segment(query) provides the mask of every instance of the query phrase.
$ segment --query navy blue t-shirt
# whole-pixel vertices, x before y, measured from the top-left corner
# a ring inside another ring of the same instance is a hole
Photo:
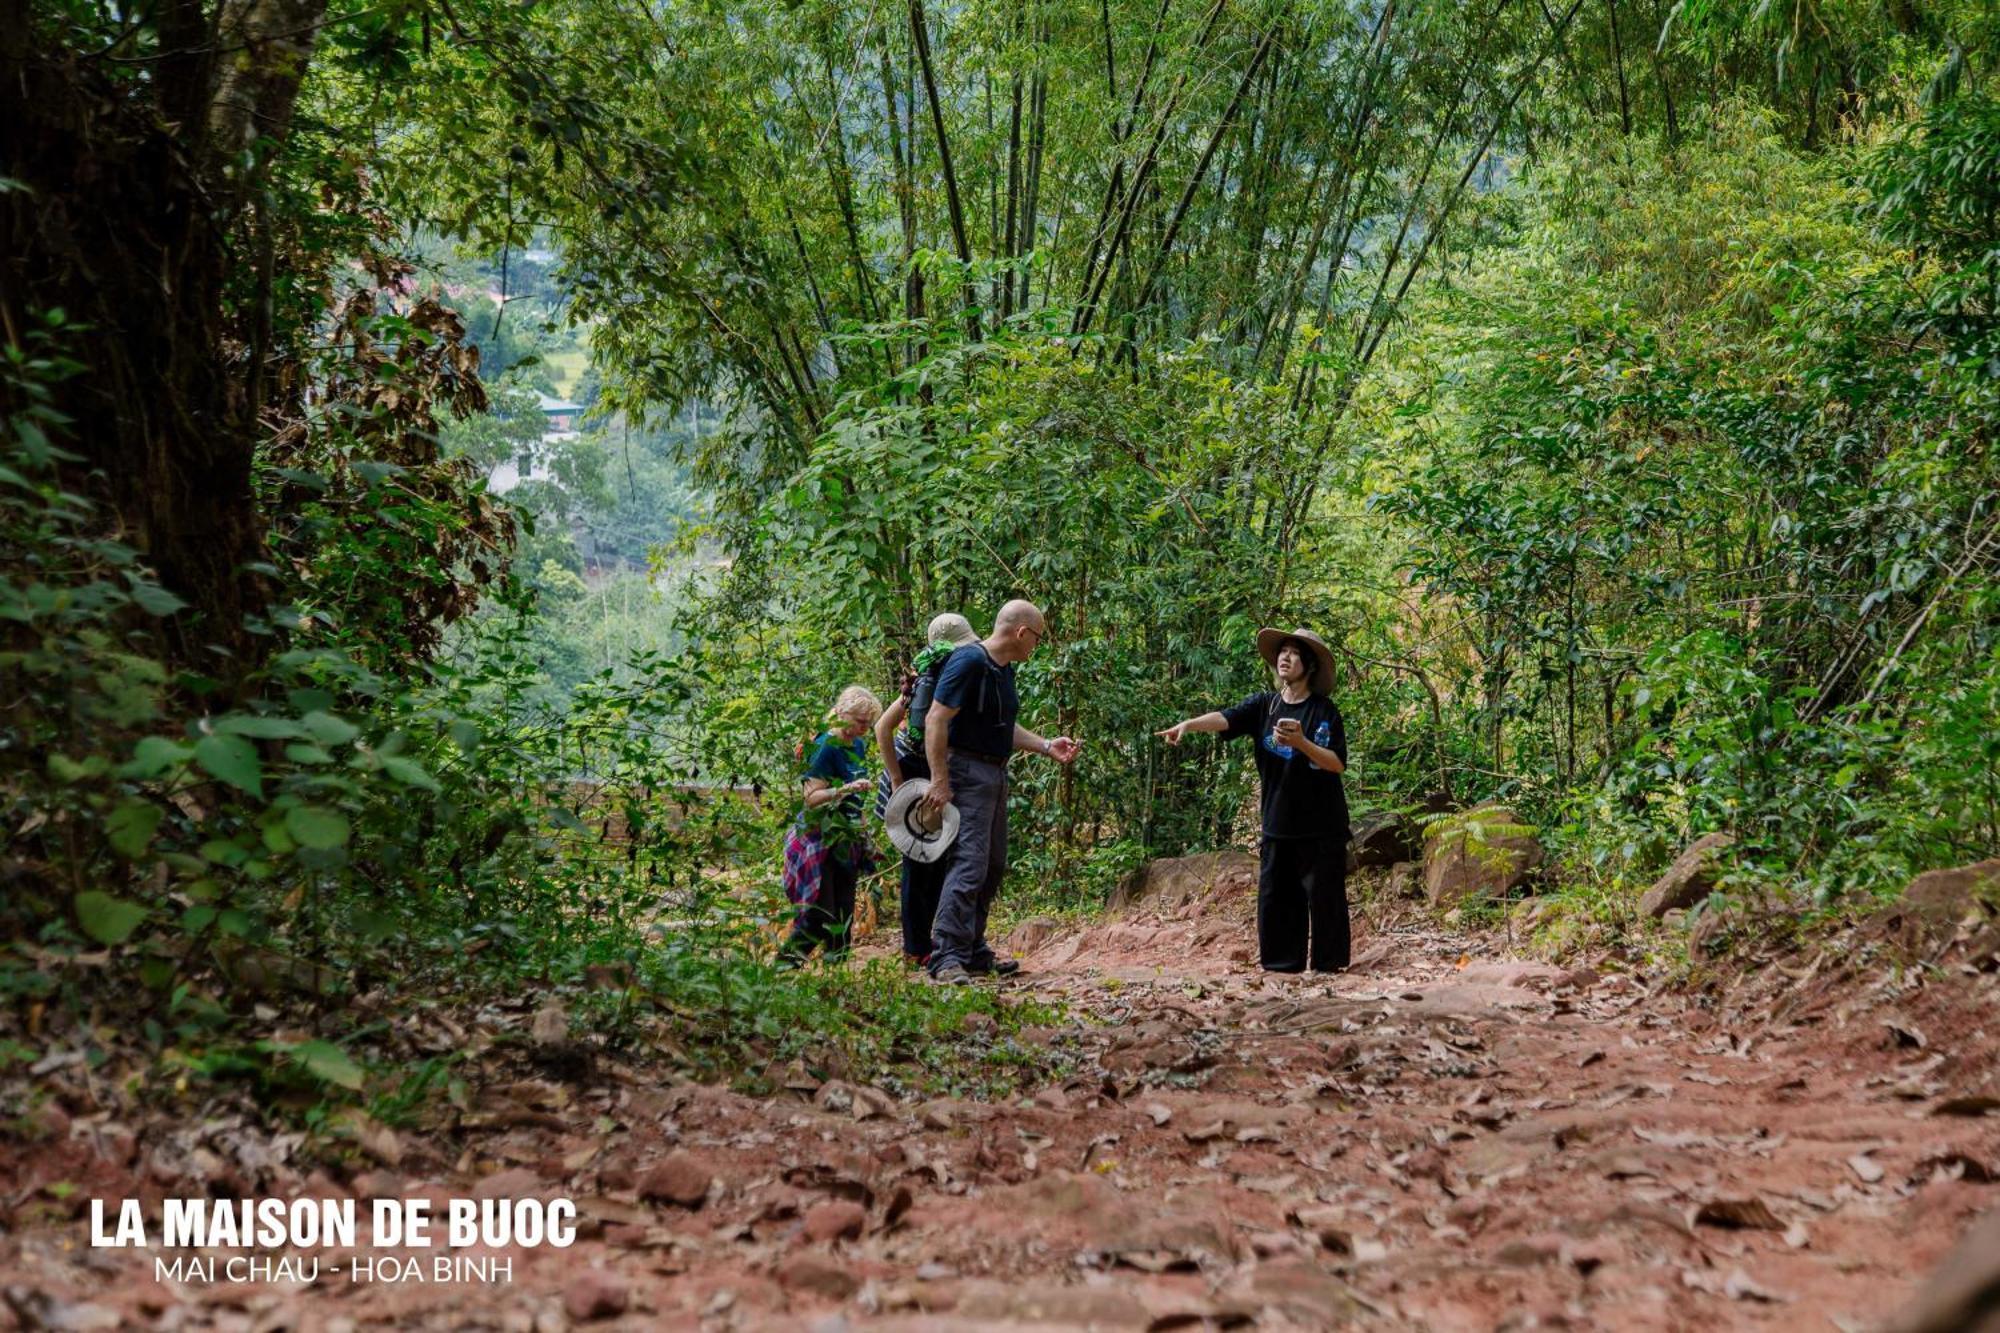
[[[942,671],[932,701],[958,710],[949,723],[948,738],[949,746],[1002,759],[1012,755],[1014,731],[1019,708],[1014,665],[997,665],[980,643],[956,649]]]
[[[824,732],[815,739],[802,774],[803,779],[818,778],[837,788],[865,775],[863,764],[867,750],[866,736],[848,742]],[[806,810],[807,824],[825,834],[850,834],[858,830],[864,799],[858,794],[849,794],[838,801]]]

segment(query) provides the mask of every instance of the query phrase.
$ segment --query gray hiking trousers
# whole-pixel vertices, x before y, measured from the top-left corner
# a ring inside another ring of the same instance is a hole
[[[1007,861],[1007,802],[1009,786],[1006,765],[955,751],[947,758],[953,801],[960,813],[959,833],[949,853],[949,862],[932,928],[934,950],[930,966],[933,974],[954,963],[976,973],[991,970],[994,959],[985,937],[989,912],[1004,877]]]

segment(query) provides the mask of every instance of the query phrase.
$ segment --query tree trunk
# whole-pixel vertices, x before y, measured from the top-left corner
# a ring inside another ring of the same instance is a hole
[[[84,365],[84,372],[54,386],[54,406],[71,420],[61,444],[79,459],[63,469],[64,485],[105,505],[106,527],[135,548],[191,609],[169,623],[169,654],[225,678],[252,666],[264,641],[247,633],[244,616],[261,609],[267,590],[252,568],[263,555],[261,522],[251,485],[258,424],[251,403],[263,376],[246,351],[261,344],[254,313],[229,309],[224,280],[233,243],[254,250],[247,220],[270,154],[286,136],[324,11],[324,0],[242,0],[213,15],[193,0],[169,3],[156,12],[157,52],[151,81],[116,83],[28,40],[33,27],[23,0],[5,0],[0,21],[0,162],[22,188],[0,193],[0,333],[17,346],[50,310],[66,312],[61,351]],[[237,169],[254,148],[252,170]]]
[[[1015,274],[1011,264],[1017,257],[1017,224],[1019,220],[1023,171],[1022,151],[1023,79],[1017,71],[1011,81],[1009,135],[1003,243],[1003,256],[1010,264],[1000,274],[1001,294],[999,317],[1003,320],[1014,311]]]
[[[913,181],[915,143],[913,125],[911,138],[906,149],[898,112],[893,68],[885,34],[880,55],[881,80],[896,178],[895,188],[902,236],[901,262],[904,272],[903,320],[913,324],[924,317],[924,288],[922,275],[913,262],[918,243]],[[918,350],[913,359],[921,359],[923,352]]]
[[[1621,42],[1615,5],[1617,0],[1606,0],[1607,18],[1610,44],[1618,86],[1622,134],[1629,137],[1632,131],[1632,125],[1628,84],[1623,63]]]
[[[936,82],[922,0],[910,0],[910,16],[915,52],[931,117],[947,199],[948,216],[957,257],[968,270],[964,285],[965,316],[969,340],[981,342],[981,328],[977,307],[977,295],[970,278],[972,258],[961,199]]]

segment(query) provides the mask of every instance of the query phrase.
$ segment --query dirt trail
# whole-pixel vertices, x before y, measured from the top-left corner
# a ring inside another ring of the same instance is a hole
[[[361,1193],[467,1193],[471,1171],[498,1164],[479,1192],[567,1194],[578,1199],[590,1233],[569,1251],[515,1251],[511,1284],[414,1283],[158,1286],[135,1258],[77,1249],[77,1226],[21,1230],[0,1246],[14,1316],[22,1326],[87,1327],[100,1315],[184,1327],[653,1327],[722,1329],[1281,1328],[1869,1328],[1905,1305],[1916,1282],[2000,1196],[2000,1118],[1977,1114],[1993,1074],[1938,1049],[1956,1042],[1989,1056],[2000,1030],[1989,977],[1978,1008],[1925,1009],[1924,992],[1836,997],[1773,1024],[1767,996],[1800,998],[1810,986],[1763,978],[1751,1022],[1631,977],[1565,970],[1506,956],[1502,943],[1412,921],[1361,930],[1353,971],[1333,979],[1261,976],[1247,968],[1248,902],[1242,895],[1147,906],[1078,933],[1020,932],[1029,970],[1009,992],[1062,996],[1081,1030],[1038,1035],[1081,1043],[1087,1072],[1015,1104],[897,1103],[874,1090],[830,1084],[760,1101],[711,1087],[620,1082],[543,1092],[538,1121],[497,1132],[455,1172],[374,1172],[338,1187]]]

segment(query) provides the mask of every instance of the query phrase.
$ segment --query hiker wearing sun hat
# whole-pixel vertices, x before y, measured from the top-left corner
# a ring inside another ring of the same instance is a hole
[[[1156,734],[1174,745],[1190,732],[1256,737],[1255,757],[1260,778],[1262,828],[1258,906],[1259,955],[1265,971],[1338,971],[1349,964],[1350,936],[1345,881],[1348,814],[1343,781],[1347,751],[1342,716],[1328,696],[1334,676],[1333,654],[1323,639],[1309,630],[1264,628],[1257,635],[1257,649],[1274,671],[1276,689],[1250,696],[1233,707],[1192,717]]]

